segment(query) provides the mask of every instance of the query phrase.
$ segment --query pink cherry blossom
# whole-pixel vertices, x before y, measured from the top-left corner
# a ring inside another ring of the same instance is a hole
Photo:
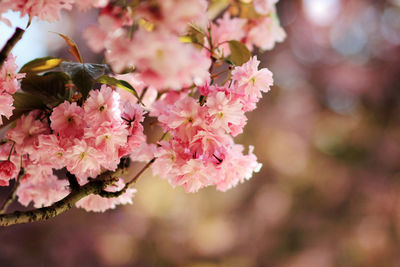
[[[61,146],[61,142],[60,137],[53,134],[42,134],[38,136],[37,141],[34,152],[30,154],[30,158],[32,162],[37,164],[41,166],[45,166],[50,168],[59,169],[63,168],[65,165],[65,159],[64,157],[65,153],[65,149]]]
[[[33,111],[26,115],[22,115],[20,119],[17,120],[16,127],[9,130],[6,134],[6,138],[7,138],[15,142],[15,148],[17,152],[21,154],[30,153],[35,150],[35,144],[39,135],[42,134],[46,134],[50,132],[48,124],[39,120],[42,115],[42,113],[38,111]]]
[[[216,24],[212,24],[211,29],[211,35],[213,39],[214,46],[218,48],[217,52],[222,55],[227,56],[231,53],[230,52],[228,41],[233,40],[241,41],[245,36],[245,26],[247,21],[245,19],[237,18],[231,18],[227,11],[223,16],[223,17],[217,20]]]
[[[283,41],[286,37],[286,33],[280,25],[279,21],[274,12],[273,16],[263,17],[257,20],[253,21],[249,28],[246,40],[247,45],[250,47],[254,46],[258,47],[263,50],[269,50],[274,49],[275,43]]]
[[[87,182],[87,178],[91,177],[93,178],[100,174],[101,170],[100,162],[104,160],[104,155],[98,151],[93,147],[89,146],[85,140],[75,139],[73,145],[65,151],[65,155],[66,167],[68,171],[76,176],[81,184],[85,184]]]
[[[101,165],[107,169],[114,170],[116,169],[120,159],[119,154],[119,149],[124,146],[127,142],[127,138],[129,133],[125,125],[119,123],[105,122],[97,127],[86,128],[84,136],[85,140],[95,148],[99,154],[103,154],[103,157],[98,159]]]
[[[240,103],[240,99],[236,98],[231,94],[227,94],[224,92],[214,92],[208,96],[206,105],[208,108],[208,112],[212,117],[212,126],[217,129],[224,129],[228,133],[232,132],[230,126],[234,125],[239,126],[243,129],[244,124],[247,120],[242,109],[242,104]]]
[[[13,98],[10,94],[6,93],[0,93],[0,125],[3,123],[2,118],[1,116],[5,116],[8,119],[12,116],[14,108],[13,103]]]
[[[119,94],[115,92],[109,87],[103,84],[100,90],[92,90],[89,96],[84,105],[84,118],[88,125],[94,127],[101,125],[105,121],[121,121],[121,112],[119,108],[119,104],[120,98]]]
[[[244,103],[248,101],[251,102],[256,102],[262,97],[261,92],[268,92],[273,84],[272,72],[265,68],[258,70],[258,67],[260,63],[254,55],[249,61],[245,63],[241,66],[236,67],[232,72],[232,80],[235,81],[236,88],[235,92],[241,96]],[[248,109],[244,110],[248,112]]]
[[[206,26],[207,22],[207,17],[206,13],[208,4],[206,0],[158,0],[163,14],[162,21],[161,25],[179,33],[183,33],[187,27],[188,23],[192,23],[203,26]]]
[[[150,3],[143,1],[141,5],[137,8],[137,12],[136,16],[139,18],[143,18],[155,24],[157,28],[162,28],[173,33],[182,34],[190,22],[205,27],[207,24],[207,13],[206,13],[208,4],[206,0],[157,0]]]
[[[157,160],[153,163],[152,168],[154,175],[158,175],[162,178],[170,180],[175,178],[178,173],[178,168],[175,168],[185,162],[181,158],[184,154],[184,147],[178,142],[174,140],[169,141],[171,142],[163,141],[159,142],[160,146],[155,154]]]
[[[137,67],[140,72],[140,77],[145,83],[158,89],[166,88],[179,89],[186,86],[189,86],[194,83],[201,84],[209,77],[208,69],[210,64],[210,60],[206,55],[190,45],[181,43],[176,36],[170,34],[164,31],[156,31],[148,32],[140,29],[133,37],[132,46],[132,51],[141,51],[133,54],[134,60],[133,64]]]
[[[87,27],[83,35],[87,42],[89,47],[95,52],[98,53],[105,49],[109,41],[116,36],[120,36],[123,32],[121,28],[122,24],[121,20],[115,17],[110,14],[103,14],[98,17],[98,25],[94,25]]]
[[[62,9],[71,10],[73,4],[75,0],[15,0],[19,3],[16,11],[21,11],[21,17],[28,15],[32,17],[36,17],[40,20],[46,20],[50,22],[54,21],[59,20],[60,16],[60,12]]]
[[[0,70],[0,92],[4,92],[4,91],[10,94],[14,94],[19,88],[18,80],[23,78],[26,75],[23,73],[17,73],[17,69],[18,67],[15,63],[15,58],[11,53],[7,58],[3,64],[3,65]]]
[[[75,103],[71,103],[66,101],[54,108],[52,113],[50,117],[51,123],[50,125],[52,129],[61,136],[66,137],[78,137],[82,136],[83,132],[83,125],[84,127],[83,116],[84,112],[82,108]]]
[[[225,156],[225,159],[218,168],[224,173],[220,174],[223,179],[219,180],[216,185],[218,190],[225,191],[235,186],[240,182],[243,182],[251,178],[254,172],[258,172],[262,165],[257,162],[257,158],[253,153],[253,148],[254,147],[250,146],[248,155],[242,155],[243,147],[244,146],[235,144],[228,152]]]
[[[21,179],[20,184],[17,190],[18,201],[24,206],[28,206],[30,202],[33,202],[35,208],[39,208],[45,206],[49,206],[55,202],[60,200],[68,195],[69,191],[68,185],[68,181],[59,179],[55,176],[50,168],[44,168],[34,164],[30,164],[24,167],[25,169],[25,176]]]
[[[182,132],[182,136],[190,136],[196,129],[195,127],[205,124],[204,116],[205,108],[200,106],[196,100],[190,97],[185,97],[187,98],[182,98],[178,101],[170,108],[168,113],[162,114],[159,117],[159,121],[167,126],[166,130],[167,129],[175,129],[178,131]]]
[[[1,161],[0,164],[0,186],[8,186],[9,184],[9,180],[13,178],[14,178],[15,172],[16,172],[16,168],[15,164],[8,160],[4,161]]]
[[[181,167],[181,174],[173,181],[172,185],[183,185],[187,193],[188,192],[196,192],[200,189],[207,186],[212,184],[212,182],[215,178],[214,179],[215,174],[214,170],[212,166],[204,163],[201,159],[192,159],[187,161],[185,165]]]
[[[193,137],[190,141],[189,147],[191,152],[195,155],[198,155],[203,157],[207,157],[207,159],[211,158],[213,162],[217,162],[216,157],[215,159],[214,154],[219,154],[225,152],[225,146],[230,143],[230,138],[228,135],[210,131],[200,130]]]
[[[134,56],[135,50],[134,50],[132,41],[125,35],[127,35],[125,31],[118,30],[110,40],[105,43],[106,50],[105,55],[107,61],[112,67],[114,71],[118,73],[123,71],[125,69],[132,68],[135,64],[134,60]]]

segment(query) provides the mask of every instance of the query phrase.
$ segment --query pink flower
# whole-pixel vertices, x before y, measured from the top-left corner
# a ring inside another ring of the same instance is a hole
[[[8,186],[9,184],[9,180],[15,177],[16,172],[16,168],[15,164],[8,160],[4,161],[1,161],[0,164],[0,186]]]
[[[135,149],[132,151],[130,151],[130,158],[132,161],[143,162],[148,162],[155,157],[156,152],[158,147],[154,144],[147,144],[146,141],[146,137],[144,134],[144,141],[140,142],[140,146],[139,146]],[[120,151],[120,157],[122,153]]]
[[[150,2],[142,1],[142,3],[137,9],[135,15],[141,18],[143,18],[155,24],[155,27],[159,28],[163,28],[163,30],[170,31],[177,34],[183,34],[189,23],[193,23],[200,26],[205,27],[207,23],[207,8],[208,4],[206,0],[157,0]]]
[[[88,145],[86,141],[84,140],[75,139],[73,145],[65,151],[65,156],[66,166],[68,171],[73,174],[77,177],[80,184],[84,184],[87,182],[87,178],[90,177],[94,178],[100,174],[101,170],[100,162],[104,161],[104,155],[94,148]]]
[[[201,126],[206,124],[205,119],[204,121],[205,108],[200,106],[198,102],[194,99],[190,97],[185,97],[177,101],[174,105],[170,105],[168,108],[169,113],[161,114],[158,119],[162,123],[166,125],[165,129],[178,131],[181,138],[188,138],[194,134],[196,130],[196,127]]]
[[[190,141],[189,147],[194,154],[203,157],[211,158],[212,162],[217,162],[217,159],[212,155],[219,154],[225,151],[225,146],[230,143],[230,138],[228,135],[209,131],[200,130]]]
[[[126,33],[120,29],[118,32],[117,30],[111,39],[104,44],[106,49],[105,56],[107,61],[112,67],[114,71],[118,73],[122,72],[125,68],[131,68],[134,64],[134,53],[138,50],[134,50],[132,41],[126,37]]]
[[[32,162],[41,166],[45,166],[50,168],[59,169],[63,168],[65,165],[65,161],[64,154],[65,156],[65,151],[63,147],[61,147],[59,138],[53,134],[46,135],[42,134],[37,137],[37,143],[35,147],[36,151],[30,154],[30,158]]]
[[[222,54],[220,55],[228,56],[230,53],[229,45],[226,41],[234,40],[241,41],[245,36],[245,26],[247,21],[245,19],[237,18],[231,18],[227,11],[223,16],[223,17],[217,20],[216,24],[212,24],[211,29],[211,35],[213,39],[213,45],[218,48],[217,53]]]
[[[92,90],[89,96],[84,105],[84,112],[85,110],[84,118],[87,124],[91,127],[96,127],[106,121],[121,121],[121,112],[119,108],[119,102],[120,98],[119,94],[115,92],[109,87],[103,84],[100,90]]]
[[[127,142],[128,132],[125,125],[118,123],[105,122],[97,127],[86,128],[84,137],[87,142],[96,148],[98,154],[102,154],[104,156],[98,161],[104,168],[112,170],[116,169],[120,159],[119,154],[119,149],[124,146],[125,146]]]
[[[125,125],[117,123],[107,122],[107,121],[96,127],[86,128],[84,138],[88,140],[92,138],[97,149],[98,149],[104,153],[114,153],[118,148],[122,146],[127,142],[128,132]]]
[[[108,209],[114,209],[117,205],[121,205],[132,204],[132,199],[136,190],[132,188],[128,188],[125,193],[118,197],[114,198],[104,198],[98,195],[90,195],[78,201],[76,204],[77,207],[85,209],[87,211],[99,212],[103,212]],[[124,188],[125,184],[123,180],[119,179],[116,183],[107,187],[105,191],[111,192],[115,192],[119,191]]]
[[[18,81],[18,79],[22,79],[26,75],[22,73],[17,73],[17,69],[18,67],[15,63],[15,57],[11,54],[10,54],[3,64],[3,65],[0,70],[0,92],[4,91],[10,94],[14,94],[19,88]]]
[[[276,42],[282,42],[286,38],[286,34],[282,27],[281,27],[278,19],[274,11],[271,16],[261,18],[253,22],[253,23],[250,27],[247,35],[246,44],[250,47],[254,45],[258,47],[263,50],[270,50],[274,48]]]
[[[217,174],[221,179],[216,182],[217,189],[221,191],[225,191],[235,186],[240,182],[242,182],[251,178],[254,172],[258,172],[262,166],[262,164],[258,163],[256,157],[253,153],[253,148],[254,147],[250,146],[248,155],[243,155],[243,146],[235,144],[228,150],[224,160],[222,162],[218,167],[221,172]]]
[[[207,22],[207,8],[208,4],[206,0],[158,0],[163,14],[162,21],[161,25],[179,33],[183,33],[189,23],[192,23],[203,26],[206,26]]]
[[[224,92],[214,92],[207,97],[207,101],[206,105],[208,108],[208,112],[211,117],[212,115],[212,127],[216,129],[222,129],[229,133],[231,132],[231,125],[241,126],[239,127],[243,128],[247,119],[244,114],[239,98],[234,99],[232,94],[228,94]]]
[[[171,140],[170,142],[164,141],[159,142],[160,147],[156,151],[155,155],[157,159],[155,161],[152,166],[152,170],[154,175],[158,175],[165,179],[171,180],[176,178],[179,172],[180,166],[184,163],[184,159],[182,159],[185,153],[184,148],[181,143],[180,143],[175,140]]]
[[[261,92],[268,92],[273,84],[272,74],[269,70],[265,68],[258,70],[258,67],[260,63],[254,55],[249,61],[245,63],[241,66],[236,67],[232,72],[232,78],[237,88],[235,92],[244,98],[242,98],[243,102],[251,101],[252,102],[256,102],[262,97]]]
[[[0,93],[0,125],[3,123],[2,118],[1,116],[5,116],[8,119],[12,116],[13,112],[14,109],[13,104],[14,99],[13,98],[10,94],[6,93]]]
[[[53,173],[51,168],[43,168],[41,165],[30,164],[24,167],[26,173],[22,180],[21,178],[20,184],[17,190],[18,201],[24,206],[28,206],[31,201],[33,202],[35,208],[39,208],[45,206],[49,206],[55,202],[60,200],[68,195],[69,191],[68,186],[68,181],[58,179]]]
[[[145,83],[158,89],[169,88],[177,90],[183,87],[192,85],[193,83],[200,84],[204,83],[209,76],[208,69],[211,63],[208,57],[203,53],[191,45],[181,43],[176,36],[164,31],[155,31],[149,32],[142,30],[138,30],[134,35],[132,43],[132,51],[140,51],[140,53],[135,52],[133,55],[135,67],[140,71],[140,77]]]
[[[73,4],[75,0],[15,0],[19,2],[17,11],[21,11],[21,17],[28,15],[31,17],[37,16],[38,20],[46,20],[50,22],[54,21],[59,20],[60,16],[60,12],[62,9],[71,10]]]
[[[26,115],[22,115],[20,119],[17,120],[16,127],[8,130],[5,137],[15,142],[15,148],[18,153],[23,154],[27,153],[31,153],[35,151],[35,143],[39,134],[45,134],[49,133],[49,126],[43,122],[38,119],[42,114],[38,111],[33,111]]]
[[[125,123],[129,128],[128,129],[129,135],[127,141],[125,145],[120,147],[119,154],[120,157],[131,153],[135,153],[135,155],[138,155],[138,151],[141,147],[144,149],[146,145],[146,137],[143,132],[143,127],[142,123],[144,119],[144,111],[142,107],[136,104],[132,106],[128,101],[124,106],[124,110],[122,116]]]
[[[67,137],[78,137],[82,136],[83,132],[83,127],[84,123],[83,120],[83,116],[84,112],[82,108],[75,103],[71,103],[66,101],[54,108],[52,113],[50,117],[51,123],[51,128],[56,132],[60,134],[60,136]]]
[[[211,185],[214,179],[215,173],[214,168],[209,164],[205,164],[204,160],[198,159],[192,159],[187,161],[185,165],[181,168],[181,175],[177,177],[176,182],[175,180],[176,185],[183,185],[186,192],[192,192],[190,193],[196,192],[200,189],[207,186]]]

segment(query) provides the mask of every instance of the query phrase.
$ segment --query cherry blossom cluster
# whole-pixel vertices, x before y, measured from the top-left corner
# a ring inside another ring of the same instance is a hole
[[[53,21],[59,19],[61,10],[70,10],[75,3],[82,10],[99,7],[98,24],[88,27],[83,33],[88,45],[95,53],[104,53],[105,60],[115,73],[93,84],[86,93],[82,91],[82,83],[75,82],[73,73],[64,73],[60,77],[71,75],[65,89],[73,94],[59,101],[46,102],[43,108],[35,108],[21,113],[19,118],[8,128],[0,145],[0,186],[8,186],[11,179],[20,178],[16,193],[20,203],[27,206],[32,202],[35,207],[48,206],[68,195],[72,187],[71,181],[65,178],[73,176],[81,187],[106,171],[116,171],[124,158],[129,158],[134,162],[150,162],[154,174],[166,179],[173,186],[183,186],[187,192],[195,192],[207,186],[215,186],[217,190],[225,191],[248,179],[261,168],[251,146],[246,150],[242,145],[234,143],[234,137],[242,133],[247,121],[246,112],[254,110],[264,91],[268,92],[273,84],[272,72],[265,68],[260,68],[260,61],[249,53],[255,46],[263,50],[273,49],[275,43],[283,41],[285,34],[276,15],[275,0],[234,1],[220,10],[216,20],[212,16],[213,1],[195,0],[110,1],[106,0],[85,1],[65,0],[6,0],[0,2],[0,14],[12,10],[43,20]],[[29,79],[33,75],[17,73],[14,57],[10,56],[0,70],[0,114],[9,120],[13,114],[13,95],[19,88],[18,80]],[[119,204],[131,203],[136,189],[126,188],[125,180],[119,177],[104,190],[115,193],[123,189],[123,193],[113,198],[90,194],[77,202],[76,206],[91,211],[103,211]],[[148,144],[143,124],[146,117],[155,117],[164,134],[161,140],[153,144]],[[83,64],[73,63],[75,67],[84,72]],[[98,79],[88,72],[91,80]],[[29,65],[23,69],[29,71]]]
[[[253,148],[251,146],[248,155],[243,155],[243,146],[235,144],[232,137],[241,133],[247,121],[245,112],[253,110],[256,104],[261,97],[261,92],[267,92],[273,83],[272,74],[269,70],[265,69],[258,70],[259,61],[254,57],[246,63],[232,70],[232,86],[218,86],[207,84],[199,88],[204,105],[182,92],[171,92],[155,104],[151,115],[157,117],[165,131],[172,136],[171,140],[160,142],[161,146],[156,155],[158,159],[153,166],[153,172],[165,178],[174,186],[183,185],[187,192],[195,192],[201,188],[215,184],[218,190],[224,191],[251,177],[253,172],[257,172],[261,166],[252,152]]]
[[[137,153],[146,142],[142,124],[144,110],[138,105],[132,105],[128,102],[121,102],[119,94],[104,84],[100,90],[93,90],[82,107],[75,102],[71,103],[66,101],[53,108],[51,115],[38,111],[34,111],[21,117],[16,123],[15,127],[7,131],[6,136],[8,142],[1,146],[3,159],[10,157],[11,163],[18,167],[22,163],[26,173],[21,181],[17,193],[20,203],[26,205],[33,201],[36,207],[51,204],[67,195],[69,191],[66,180],[58,179],[52,172],[63,168],[77,177],[79,184],[86,184],[89,177],[95,177],[105,170],[115,170],[121,158],[133,152]],[[135,190],[129,189],[124,195],[111,201],[105,201],[102,208],[97,208],[98,204],[90,196],[76,204],[89,210],[102,210],[115,206],[118,202],[127,203]],[[4,175],[0,178],[3,184],[7,185],[9,180],[16,176],[19,168],[14,168],[14,172],[9,175]],[[120,179],[117,187],[124,184]],[[111,192],[114,187],[110,187]]]
[[[0,126],[3,122],[1,116],[3,116],[8,119],[12,116],[14,108],[13,103],[13,99],[12,95],[19,89],[18,79],[25,77],[25,74],[20,74],[16,73],[18,67],[15,63],[15,56],[10,55],[5,61],[0,71]]]

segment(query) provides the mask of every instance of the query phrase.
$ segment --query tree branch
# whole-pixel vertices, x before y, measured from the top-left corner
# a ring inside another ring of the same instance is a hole
[[[117,170],[116,172],[107,171],[100,175],[95,179],[84,185],[72,190],[70,194],[63,199],[55,203],[50,206],[37,209],[30,211],[16,211],[12,213],[8,214],[0,214],[0,226],[9,226],[11,225],[38,221],[42,220],[46,220],[54,217],[72,208],[75,203],[81,199],[91,194],[98,194],[106,188],[106,187],[114,182],[116,177],[120,174],[121,170]]]
[[[0,52],[0,69],[7,58],[13,48],[22,37],[25,31],[24,30],[20,28],[16,28],[15,32],[14,33],[10,39],[9,39]]]
[[[157,158],[152,158],[134,177],[129,181],[125,184],[124,188],[123,188],[119,191],[114,192],[110,192],[103,190],[99,192],[99,195],[102,197],[109,198],[113,198],[118,197],[124,193],[126,192],[126,191],[130,186],[132,184],[136,181],[147,168],[149,168],[156,159]]]

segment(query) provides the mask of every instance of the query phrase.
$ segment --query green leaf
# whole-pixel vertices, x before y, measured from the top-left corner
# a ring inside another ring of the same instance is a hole
[[[60,66],[61,66],[61,70],[65,72],[71,77],[72,81],[82,94],[84,100],[88,95],[93,86],[98,78],[104,75],[109,72],[109,67],[105,64],[82,63],[66,62],[62,62]]]
[[[240,66],[248,61],[251,57],[251,53],[248,49],[244,44],[240,42],[235,40],[232,40],[227,43],[229,43],[230,53],[231,51],[230,59],[236,66]]]
[[[23,65],[19,72],[22,73],[38,73],[50,70],[59,66],[63,60],[58,58],[50,57],[43,57],[41,58],[37,58]]]
[[[37,75],[33,73],[29,73],[26,77],[22,79],[21,84],[21,89],[25,92],[39,97],[47,104],[52,104],[57,103],[66,99],[66,91],[66,84],[71,79],[65,73],[61,72],[49,72],[42,75]]]
[[[99,83],[105,84],[113,86],[118,87],[127,91],[131,93],[138,99],[141,104],[143,104],[141,101],[139,96],[135,89],[127,82],[123,80],[119,80],[115,78],[105,75],[104,75],[100,77],[96,80]]]
[[[41,98],[35,95],[26,93],[16,92],[16,93],[12,95],[14,99],[13,105],[15,108],[13,111],[13,115],[8,119],[3,116],[2,119],[3,119],[3,123],[0,127],[1,128],[5,127],[6,126],[14,121],[18,119],[24,114],[36,109],[42,109],[46,108],[46,106],[43,102]]]
[[[15,109],[24,110],[42,109],[45,108],[45,105],[41,98],[35,95],[27,93],[17,92],[13,95],[14,101],[13,106],[14,104]]]

